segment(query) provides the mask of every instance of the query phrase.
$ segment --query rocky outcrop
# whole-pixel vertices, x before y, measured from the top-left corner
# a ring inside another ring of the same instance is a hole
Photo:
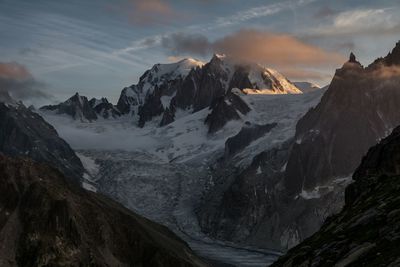
[[[0,156],[0,262],[0,266],[181,266],[205,266],[192,252],[188,246],[164,226],[152,222],[130,211],[119,204],[101,195],[90,192],[68,183],[60,172],[43,164],[38,164],[26,159],[12,159]]]
[[[160,125],[161,127],[169,124],[173,122],[174,122],[175,118],[175,109],[173,106],[170,108],[166,108],[163,114],[162,121],[161,119]]]
[[[24,156],[29,157],[39,162],[46,162],[57,168],[66,175],[78,183],[84,173],[84,169],[81,162],[74,152],[66,142],[58,136],[57,131],[39,115],[21,104],[8,104],[0,103],[0,152],[6,155],[13,156]]]
[[[227,139],[225,143],[225,150],[224,159],[228,159],[245,148],[252,142],[263,136],[267,133],[271,131],[278,123],[269,123],[264,125],[252,124],[249,122],[245,122],[245,124],[239,132],[239,133],[234,136]]]
[[[77,93],[66,101],[56,105],[49,105],[41,107],[40,111],[50,112],[54,112],[57,114],[64,114],[70,116],[75,120],[79,120],[83,122],[91,122],[96,120],[99,118],[109,119],[110,118],[116,118],[121,116],[121,112],[112,104],[108,102],[106,98],[97,99],[93,97],[89,102],[86,96],[81,96]]]
[[[121,116],[122,115],[116,107],[105,98],[98,99],[94,98],[92,98],[89,102],[89,104],[98,116],[104,118],[104,119],[117,118]]]
[[[213,173],[214,185],[211,191],[206,194],[203,200],[205,204],[200,207],[197,211],[199,222],[204,232],[216,238],[221,239],[230,240],[239,243],[246,243],[246,239],[249,238],[254,227],[261,222],[266,215],[274,208],[274,203],[268,192],[272,191],[277,182],[283,177],[283,168],[287,158],[289,144],[284,144],[281,146],[264,152],[256,156],[249,167],[241,171],[233,166],[229,166],[229,161],[222,166],[218,165],[213,167],[214,171]],[[270,245],[269,240],[265,234],[259,237],[266,248]],[[275,235],[275,230],[269,232]]]
[[[157,86],[155,86],[154,91],[154,92],[147,97],[143,105],[139,106],[138,108],[138,112],[139,118],[138,125],[139,127],[143,127],[147,121],[149,121],[154,117],[159,116],[164,113],[164,108],[162,102],[161,103],[161,98],[163,95],[163,90],[161,89]]]
[[[400,199],[397,194],[400,187],[400,128],[396,128],[391,135],[369,150],[368,154],[364,157],[361,164],[352,177],[355,181],[346,190],[346,203],[343,209],[339,214],[329,217],[318,232],[291,250],[271,266],[398,266],[400,262],[400,256],[397,249],[400,244]]]
[[[248,106],[241,98],[237,92],[229,92],[224,96],[219,97],[210,107],[211,113],[207,117],[205,121],[209,128],[208,133],[214,133],[223,128],[226,123],[232,120],[239,120],[241,114],[243,115],[247,114],[250,110]]]
[[[57,105],[50,105],[41,107],[40,110],[45,111],[52,111],[57,113],[55,114],[65,114],[71,116],[74,120],[88,121],[92,121],[97,119],[96,113],[93,109],[88,100],[86,96],[81,96],[77,93],[66,101]]]
[[[130,114],[128,115],[133,115],[137,113],[137,109],[139,105],[143,104],[143,101],[140,96],[141,94],[139,90],[136,85],[133,85],[129,87],[126,87],[122,90],[116,107],[121,113],[125,115]]]

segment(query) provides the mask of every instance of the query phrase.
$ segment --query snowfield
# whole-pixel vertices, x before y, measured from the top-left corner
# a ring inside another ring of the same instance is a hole
[[[200,255],[211,260],[236,266],[264,266],[274,261],[279,256],[279,252],[243,247],[207,237],[201,231],[194,212],[200,201],[205,188],[211,184],[209,165],[223,155],[226,139],[238,133],[246,120],[252,123],[263,124],[277,122],[277,126],[270,132],[252,143],[232,159],[239,167],[246,167],[255,155],[267,149],[280,144],[294,136],[296,122],[302,115],[319,102],[324,90],[306,94],[278,95],[240,95],[253,110],[239,120],[230,122],[221,130],[211,136],[204,121],[210,111],[206,108],[195,113],[181,110],[177,112],[176,121],[164,127],[158,127],[157,118],[142,128],[138,128],[130,116],[110,120],[100,119],[96,122],[86,123],[75,121],[68,117],[47,113],[41,113],[46,120],[55,127],[61,137],[65,139],[77,151],[87,171],[85,186],[89,190],[102,192],[116,200],[135,212],[167,226],[174,231],[190,245],[192,249]]]

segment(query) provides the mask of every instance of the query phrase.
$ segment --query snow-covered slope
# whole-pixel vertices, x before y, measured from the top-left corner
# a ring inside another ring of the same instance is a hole
[[[307,93],[315,91],[320,89],[322,88],[318,85],[314,83],[308,82],[294,82],[294,85],[298,88],[304,93]]]
[[[56,127],[61,136],[66,140],[76,149],[92,149],[113,150],[142,151],[153,155],[164,162],[186,162],[196,158],[207,158],[207,155],[213,155],[217,151],[222,153],[226,139],[238,133],[246,121],[256,124],[263,124],[277,122],[277,126],[263,139],[262,146],[256,146],[258,151],[270,146],[266,139],[269,135],[272,143],[278,143],[286,140],[294,135],[296,121],[310,108],[317,104],[322,94],[320,91],[309,94],[299,95],[250,95],[242,94],[241,97],[252,110],[238,120],[228,122],[222,129],[210,135],[204,122],[210,111],[206,108],[194,113],[181,111],[177,115],[177,120],[166,126],[160,127],[155,123],[150,123],[142,128],[137,127],[128,117],[123,117],[118,120],[102,120],[95,123],[86,123],[74,120],[67,116],[62,116],[55,114],[43,113],[44,118]]]
[[[165,64],[156,64],[150,69],[145,72],[140,78],[138,83],[123,89],[117,104],[117,107],[122,114],[129,114],[137,116],[139,112],[139,107],[144,105],[152,101],[155,96],[161,103],[163,109],[170,104],[168,103],[175,94],[180,82],[186,77],[193,68],[204,66],[204,63],[195,59],[187,58],[175,63]],[[159,103],[155,103],[155,107],[151,107],[154,109],[160,108]]]
[[[190,70],[194,68],[203,66],[204,63],[191,58],[187,58],[175,63],[165,64],[156,64],[141,77],[138,85],[140,88],[140,92],[144,98],[148,96],[153,93],[156,87],[161,87],[164,83],[168,83],[178,78],[183,79],[189,74]]]
[[[296,85],[292,83],[285,77],[277,71],[270,68],[266,68],[260,65],[253,64],[250,68],[249,75],[248,73],[249,80],[253,86],[252,88],[244,88],[243,91],[248,94],[301,94],[302,92]]]

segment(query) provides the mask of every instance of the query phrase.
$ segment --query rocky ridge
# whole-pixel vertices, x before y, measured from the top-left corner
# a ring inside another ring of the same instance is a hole
[[[41,107],[39,111],[52,112],[62,115],[67,115],[71,117],[75,120],[79,120],[83,122],[92,122],[100,118],[108,119],[113,118],[117,118],[121,116],[121,112],[112,104],[105,98],[97,99],[93,97],[90,101],[86,96],[82,96],[77,93],[65,101],[56,105],[49,105]]]

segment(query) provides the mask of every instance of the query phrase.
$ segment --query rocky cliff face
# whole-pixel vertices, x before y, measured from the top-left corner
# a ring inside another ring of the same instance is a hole
[[[346,189],[346,205],[340,213],[328,218],[319,231],[291,250],[272,266],[398,266],[400,262],[398,247],[400,243],[400,199],[397,194],[400,187],[400,128],[396,128],[390,136],[371,148],[354,174],[353,178],[355,182]]]
[[[243,149],[253,141],[256,140],[270,131],[278,124],[276,123],[271,123],[263,125],[253,124],[249,122],[245,122],[245,124],[239,132],[238,134],[227,139],[225,143],[225,151],[224,155],[225,161]]]
[[[86,191],[67,182],[61,173],[45,165],[35,163],[31,160],[19,159],[12,159],[0,156],[0,262],[0,266],[205,266],[192,252],[188,246],[165,227],[152,222],[128,210],[119,204],[103,196]]]
[[[210,106],[211,112],[206,118],[205,122],[209,128],[209,133],[214,133],[223,128],[226,123],[232,120],[237,120],[241,118],[240,116],[247,114],[250,110],[249,106],[243,101],[238,93],[234,92],[229,92],[225,95],[220,97],[214,101],[214,103]]]
[[[294,140],[288,141],[288,145],[267,151],[254,159],[252,165],[241,172],[225,179],[222,197],[210,197],[217,208],[202,207],[198,214],[203,230],[211,234],[222,238],[259,246],[271,247],[286,250],[317,231],[327,216],[340,210],[344,202],[344,189],[368,148],[387,135],[395,126],[400,124],[400,114],[397,108],[400,103],[400,77],[396,71],[398,67],[395,62],[399,62],[399,43],[387,57],[378,60],[366,68],[360,65],[353,54],[341,69],[337,70],[331,84],[318,105],[307,113],[297,124]],[[266,168],[270,163],[274,167]]]
[[[66,142],[58,136],[57,132],[53,127],[43,120],[41,116],[27,108],[21,104],[8,104],[0,103],[0,152],[6,155],[13,156],[24,156],[29,157],[39,162],[46,162],[57,168],[78,183],[84,173],[84,169],[81,162],[74,152]]]
[[[121,114],[117,108],[105,98],[98,99],[94,98],[92,98],[89,102],[90,107],[92,108],[97,115],[97,116],[101,117],[105,119],[113,118],[117,118],[121,116]]]
[[[350,175],[360,163],[361,158],[372,145],[376,144],[378,140],[385,136],[396,126],[400,124],[400,113],[396,112],[400,101],[400,76],[396,75],[389,77],[379,72],[385,72],[389,66],[384,63],[390,59],[392,54],[378,63],[374,63],[367,68],[363,68],[356,60],[352,53],[349,61],[341,69],[337,70],[329,88],[318,106],[306,114],[297,124],[295,140],[288,162],[285,177],[285,185],[289,193],[296,194],[303,190],[312,191],[316,186],[325,184],[336,177],[344,177]]]

